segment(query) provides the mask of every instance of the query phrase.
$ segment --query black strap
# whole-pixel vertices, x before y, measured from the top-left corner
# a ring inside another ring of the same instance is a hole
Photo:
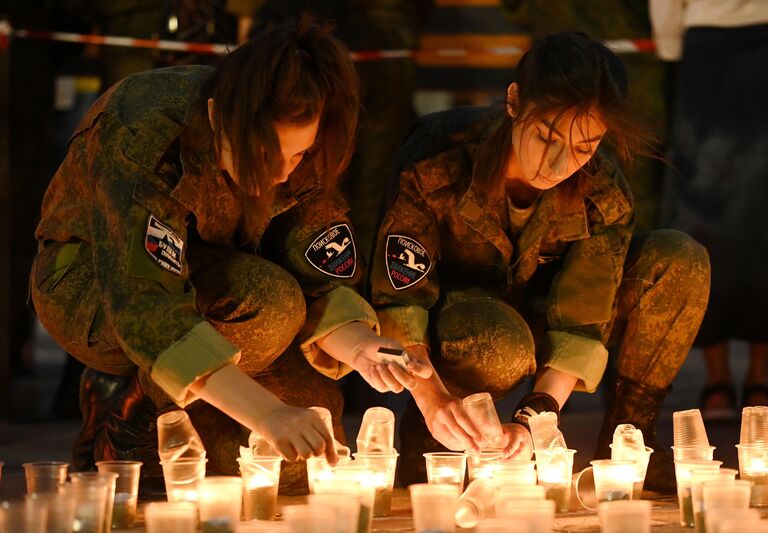
[[[542,392],[532,392],[525,395],[519,402],[512,418],[512,423],[517,423],[524,426],[530,433],[530,428],[528,422],[529,418],[543,412],[552,412],[556,413],[559,426],[560,420],[560,411],[558,402],[550,394]]]

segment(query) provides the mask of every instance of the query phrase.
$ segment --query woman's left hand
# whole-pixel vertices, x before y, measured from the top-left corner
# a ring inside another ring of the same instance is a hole
[[[514,458],[524,460],[529,460],[533,453],[533,444],[531,434],[523,425],[516,423],[508,423],[502,425],[504,439],[503,452],[504,459],[509,459]]]

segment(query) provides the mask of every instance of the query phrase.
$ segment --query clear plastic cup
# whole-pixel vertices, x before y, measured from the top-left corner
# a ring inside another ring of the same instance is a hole
[[[532,439],[533,445],[535,451],[541,450],[545,451],[555,448],[566,448],[566,444],[562,433],[558,427],[558,417],[555,412],[546,411],[530,417],[529,416],[528,422]]]
[[[499,516],[499,511],[506,507],[516,508],[519,507],[525,507],[529,504],[531,500],[542,500],[546,499],[546,490],[544,486],[540,485],[496,485],[494,498],[495,508]]]
[[[256,457],[246,462],[241,458],[237,459],[242,480],[243,519],[248,520],[273,520],[277,510],[278,491],[282,458],[270,456]]]
[[[741,519],[728,518],[721,521],[717,526],[713,527],[715,531],[712,533],[742,533],[746,532],[753,533],[768,533],[768,523],[759,518]]]
[[[332,467],[324,456],[308,457],[306,463],[309,489],[310,493],[315,493],[314,486],[316,481],[329,480],[333,479],[335,467]],[[337,466],[351,463],[351,457],[340,457]]]
[[[689,409],[691,410],[677,411],[673,413],[673,438],[674,446],[678,447],[692,447],[709,446],[709,443],[704,423],[699,409]]]
[[[743,407],[741,422],[740,439],[739,443],[743,445],[768,445],[768,407],[764,406]]]
[[[609,501],[598,503],[598,516],[602,533],[650,533],[651,529],[651,502],[647,500],[634,500],[630,501]]]
[[[234,533],[242,512],[242,478],[234,476],[216,476],[207,477],[200,481],[199,488],[199,500],[198,504],[201,527],[204,532],[210,531],[218,533]]]
[[[196,504],[189,502],[152,502],[145,505],[144,510],[145,525],[147,533],[195,533],[197,529],[198,510]]]
[[[359,521],[360,504],[359,503],[359,496],[339,498],[338,495],[330,494],[309,494],[308,499],[309,505],[325,507],[333,510],[336,515],[336,533],[357,533]]]
[[[46,529],[47,511],[46,507],[42,505],[29,505],[28,502],[16,500],[14,501],[4,501],[0,502],[0,533],[45,533]]]
[[[577,450],[569,449],[558,449],[556,450],[538,450],[534,452],[536,461],[539,485],[545,486],[546,492],[546,498],[556,502],[556,512],[567,512],[569,508],[574,456]]]
[[[460,497],[457,506],[455,514],[455,523],[463,528],[473,528],[480,520],[493,516],[494,510],[495,486],[490,479],[476,479],[469,484],[466,490]]]
[[[481,441],[479,444],[481,449],[492,448],[499,449],[503,443],[503,431],[493,399],[489,393],[485,392],[481,392],[465,397],[462,402],[465,410],[470,418],[482,435]]]
[[[203,458],[184,458],[180,459],[167,461],[161,461],[168,502],[190,502],[197,503],[199,499],[198,487],[200,482],[205,476],[207,459]]]
[[[710,510],[709,525],[708,533],[718,533],[724,530],[731,530],[733,533],[733,526],[737,524],[742,526],[738,533],[752,533],[760,530],[755,528],[759,524],[767,524],[761,520],[761,515],[758,510],[749,508],[718,508]]]
[[[327,533],[336,531],[337,527],[337,521],[335,509],[320,505],[291,505],[283,508],[282,513],[289,530],[294,533]]]
[[[72,533],[76,511],[77,502],[73,493],[70,485],[66,484],[61,487],[57,493],[36,493],[28,494],[24,497],[28,507],[45,507],[47,514],[47,520],[46,533]]]
[[[736,445],[738,453],[740,478],[752,481],[754,485],[752,490],[751,501],[750,505],[754,507],[763,507],[768,506],[768,445],[763,444],[749,445],[740,444]]]
[[[501,450],[482,450],[478,453],[469,454],[467,458],[467,476],[470,482],[476,479],[488,478],[492,478],[496,469],[504,462]]]
[[[475,527],[474,532],[477,533],[510,533],[510,524],[508,520],[500,518],[496,518],[494,519],[490,519],[484,520]]]
[[[455,484],[463,490],[466,473],[467,463],[467,454],[460,452],[431,452],[423,454],[425,459],[428,483]]]
[[[398,453],[393,450],[388,454],[373,454],[357,453],[353,454],[355,464],[365,467],[369,471],[371,480],[375,487],[375,499],[373,513],[374,517],[388,516],[390,512],[392,499],[394,482],[397,463]]]
[[[62,485],[66,482],[67,478],[69,463],[51,461],[53,462],[31,462],[22,464],[25,474],[27,493],[36,493],[57,492]]]
[[[107,489],[103,520],[103,531],[108,532],[112,526],[112,519],[116,485],[117,480],[119,476],[117,473],[109,472],[78,472],[70,474],[71,486],[75,489],[78,485],[103,483],[107,485]]]
[[[112,516],[112,528],[131,528],[135,525],[137,511],[140,470],[143,463],[138,461],[100,461],[96,463],[99,472],[119,474],[116,482]]]
[[[676,446],[672,446],[674,461],[710,460],[713,460],[714,450],[717,449],[713,446],[684,446],[680,447]]]
[[[702,485],[703,496],[704,522],[706,531],[710,531],[714,528],[712,522],[713,517],[711,511],[717,509],[726,508],[730,510],[739,509],[748,509],[750,499],[752,483],[746,480],[735,480],[721,481],[705,481]]]
[[[635,481],[633,487],[632,499],[641,499],[647,468],[649,463],[650,455],[654,452],[653,448],[646,446],[642,453],[636,450],[626,447],[619,447],[617,450],[611,443],[611,459],[620,460],[630,460],[635,463],[636,473]]]
[[[730,481],[735,479],[738,471],[734,469],[725,468],[721,468],[716,470],[709,469],[699,470],[691,470],[690,475],[691,499],[692,511],[694,519],[694,527],[697,533],[703,533],[705,530],[703,501],[703,483],[709,481]]]
[[[498,464],[494,470],[492,478],[497,486],[514,485],[536,485],[537,481],[537,477],[535,468],[536,464],[535,461],[505,461]]]
[[[357,453],[390,453],[394,448],[394,438],[395,420],[394,413],[389,409],[382,407],[371,407],[364,414],[358,434],[357,439]]]
[[[76,506],[73,530],[85,532],[108,532],[111,527],[111,518],[108,523],[106,510],[109,503],[109,491],[114,489],[105,478],[82,479],[78,481],[74,477],[70,487],[76,501]]]
[[[555,511],[555,502],[551,500],[540,499],[528,501],[525,507],[517,506],[503,506],[497,510],[497,517],[507,520],[508,528],[510,524],[514,524],[516,529],[527,525],[525,530],[529,533],[551,533],[554,527]]]
[[[161,462],[187,458],[197,459],[205,457],[206,453],[199,435],[193,426],[188,414],[182,410],[175,410],[160,415],[157,420],[158,438],[158,451]]]
[[[455,532],[454,519],[459,497],[459,488],[453,484],[423,484],[410,484],[409,490],[415,528],[416,533],[422,533],[438,531],[448,533]]]
[[[351,455],[351,451],[348,447],[343,445],[336,440],[333,427],[332,415],[328,409],[320,406],[313,406],[308,408],[318,413],[326,428],[334,440],[336,453],[340,457],[348,457]]]
[[[591,465],[580,472],[576,479],[576,494],[580,504],[588,510],[597,510],[596,506],[591,505],[590,499],[582,494],[582,487],[580,482],[584,474],[593,469],[594,497],[597,504],[608,501],[625,500],[631,500],[633,487],[637,474],[635,463],[631,461],[605,459],[591,461]]]
[[[707,460],[700,460],[679,461],[675,460],[675,470],[680,518],[680,525],[684,527],[694,527],[694,519],[692,503],[691,480],[691,472],[694,470],[719,470],[723,461]]]
[[[315,494],[334,494],[344,498],[346,494],[354,494],[359,498],[360,508],[358,529],[359,533],[371,532],[373,517],[373,510],[375,499],[375,487],[366,468],[349,463],[335,467],[333,471],[333,478],[329,480],[315,480]]]

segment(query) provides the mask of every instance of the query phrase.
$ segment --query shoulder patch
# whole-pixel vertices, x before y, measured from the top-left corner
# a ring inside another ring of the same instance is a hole
[[[182,269],[183,265],[182,261],[185,244],[183,240],[168,226],[159,221],[154,215],[150,214],[148,221],[144,242],[145,249],[154,260],[163,268],[178,275],[182,275]]]
[[[385,249],[387,268],[387,272],[390,282],[395,290],[401,290],[409,287],[421,281],[431,269],[431,260],[424,247],[417,240],[401,235],[388,235]]]
[[[330,276],[341,278],[350,278],[354,275],[356,268],[356,249],[352,232],[347,224],[338,224],[325,231],[312,242],[306,250],[304,254],[307,260],[313,267]]]

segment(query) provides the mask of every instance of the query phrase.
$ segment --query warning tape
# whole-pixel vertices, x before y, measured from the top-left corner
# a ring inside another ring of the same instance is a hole
[[[235,48],[237,44],[216,44],[155,39],[143,39],[115,36],[63,32],[15,29],[6,21],[0,21],[0,49],[7,47],[10,38],[32,39],[98,45],[165,50],[170,51],[222,55]],[[505,47],[421,49],[417,50],[404,49],[388,50],[351,51],[352,60],[359,62],[427,56],[452,57],[466,57],[483,55],[504,56],[521,56],[526,50],[522,48],[511,46]],[[617,53],[636,53],[653,52],[654,45],[651,39],[622,39],[605,41],[604,44]]]

